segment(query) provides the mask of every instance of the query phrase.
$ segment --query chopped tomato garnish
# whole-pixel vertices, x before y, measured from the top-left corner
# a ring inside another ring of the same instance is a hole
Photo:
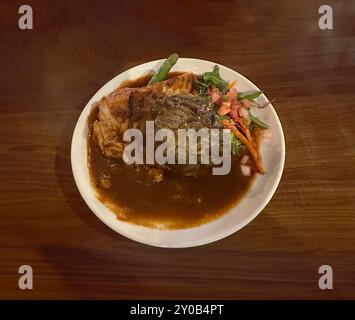
[[[231,109],[231,102],[224,101],[221,105],[218,111],[218,112],[221,116],[225,115],[229,113]]]

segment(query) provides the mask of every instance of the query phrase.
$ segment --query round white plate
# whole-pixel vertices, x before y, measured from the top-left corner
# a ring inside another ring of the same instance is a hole
[[[168,230],[154,229],[125,222],[118,220],[113,212],[97,199],[95,192],[91,185],[87,163],[87,118],[90,113],[93,102],[97,101],[117,88],[123,80],[136,78],[159,66],[165,60],[163,59],[142,64],[123,72],[104,85],[90,100],[80,115],[73,134],[71,150],[71,161],[73,173],[77,186],[83,198],[89,207],[102,222],[123,236],[142,243],[154,246],[176,248],[199,246],[219,240],[234,233],[246,225],[260,213],[271,199],[278,185],[282,175],[285,158],[285,142],[282,127],[278,117],[272,105],[262,109],[254,110],[254,114],[270,125],[273,136],[272,140],[263,140],[260,147],[260,151],[266,171],[264,175],[257,175],[250,189],[241,201],[218,219],[200,226],[181,230]],[[216,63],[199,59],[185,58],[180,58],[172,71],[187,71],[199,74],[207,71],[211,71]],[[221,76],[229,82],[237,79],[236,88],[240,91],[259,90],[255,85],[236,71],[219,64]],[[258,98],[258,102],[263,103],[268,100],[263,94]]]

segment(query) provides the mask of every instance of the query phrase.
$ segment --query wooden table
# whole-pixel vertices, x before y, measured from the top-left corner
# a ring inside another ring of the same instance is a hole
[[[0,22],[1,52],[0,104],[1,108],[0,145],[1,180],[0,193],[1,216],[0,225],[0,298],[112,298],[116,299],[131,298],[226,298],[355,298],[355,120],[355,4],[349,1],[328,1],[334,11],[334,30],[320,30],[318,8],[324,1],[81,1],[33,1],[34,30],[21,31],[17,26],[21,1],[2,1]],[[237,70],[262,88],[270,98],[278,98],[274,105],[283,124],[287,145],[285,169],[279,188],[267,208],[249,225],[237,233],[219,242],[197,248],[173,250],[150,247],[129,240],[113,232],[93,215],[80,196],[73,179],[70,162],[70,143],[75,124],[82,109],[97,89],[120,72],[143,62],[168,56],[173,51],[184,57],[196,57],[218,62]],[[31,265],[34,271],[34,289],[21,291],[18,287],[18,267],[25,264]],[[318,268],[323,264],[331,265],[334,272],[334,290],[320,290],[318,286]]]

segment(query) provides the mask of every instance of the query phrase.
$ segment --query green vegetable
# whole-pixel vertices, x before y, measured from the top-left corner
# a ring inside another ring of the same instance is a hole
[[[200,95],[204,96],[208,96],[208,85],[204,83],[197,80],[196,81],[196,82],[199,86]]]
[[[228,91],[228,82],[221,78],[219,71],[219,66],[217,65],[215,65],[212,72],[207,72],[203,73],[202,77],[203,79],[203,83],[208,86],[207,87],[213,84],[222,92],[225,93]]]
[[[245,148],[241,141],[232,133],[231,132],[232,137],[231,142],[231,148],[232,154],[233,156],[238,155],[238,156],[242,154]]]
[[[269,127],[269,125],[265,123],[257,117],[253,116],[250,111],[249,109],[249,116],[251,123],[252,126],[254,127],[258,127],[262,129],[268,129]]]
[[[238,97],[237,95],[238,100],[246,99],[251,101],[255,99],[260,96],[263,92],[262,91],[252,90],[251,91],[247,91],[239,93],[238,92]]]
[[[148,84],[149,85],[165,80],[168,74],[171,69],[176,63],[179,57],[178,54],[174,53],[168,57],[156,72],[150,80]]]

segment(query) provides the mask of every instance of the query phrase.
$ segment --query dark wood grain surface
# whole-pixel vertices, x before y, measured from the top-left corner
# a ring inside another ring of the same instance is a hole
[[[320,1],[27,1],[34,10],[34,31],[21,31],[18,27],[18,8],[23,1],[1,1],[0,32],[1,36],[0,67],[0,175],[0,298],[227,298],[355,298],[355,120],[355,3],[351,1],[327,1],[334,10],[334,30],[320,30],[318,25]],[[219,242],[197,248],[173,250],[150,247],[129,240],[113,232],[96,218],[82,200],[73,179],[70,162],[70,144],[74,126],[83,107],[98,88],[125,69],[147,61],[165,57],[173,51],[184,57],[195,57],[218,62],[237,70],[263,89],[269,97],[278,98],[274,104],[283,125],[286,141],[286,163],[283,177],[277,192],[268,206],[256,219],[239,232]],[[318,288],[318,267],[324,264],[332,265],[334,273],[334,290],[323,291]],[[32,265],[34,272],[34,289],[22,291],[18,288],[18,267],[24,264]]]

